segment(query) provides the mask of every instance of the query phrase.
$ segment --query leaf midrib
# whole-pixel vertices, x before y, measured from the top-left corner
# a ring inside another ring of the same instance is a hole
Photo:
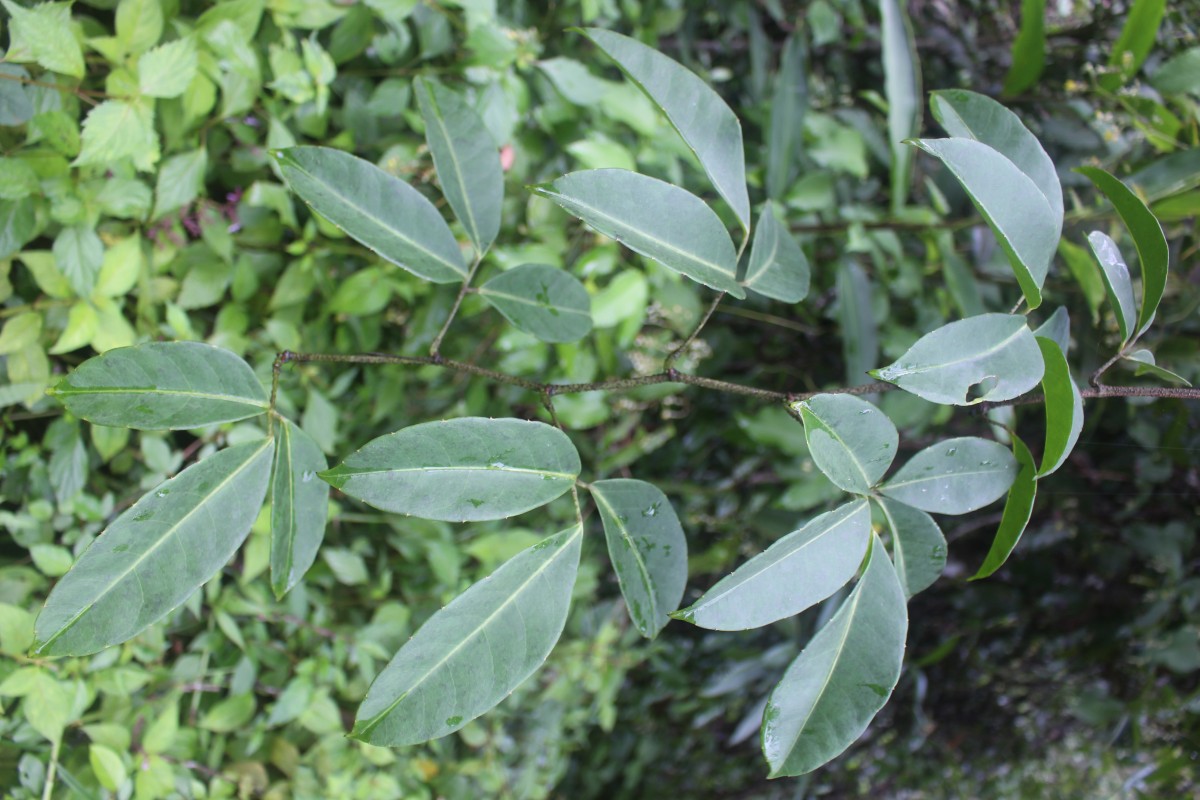
[[[55,388],[53,392],[54,396],[75,396],[93,394],[152,394],[189,397],[199,399],[233,402],[265,409],[269,408],[268,402],[239,395],[230,395],[189,390],[167,389],[156,387],[81,387],[67,386],[60,388]]]
[[[863,479],[865,485],[864,489],[869,490],[873,483],[867,473],[865,467],[859,460],[853,449],[849,447],[835,428],[825,421],[820,415],[815,412],[809,404],[805,404],[804,408],[809,413],[820,423],[825,432],[832,436],[837,443],[846,451],[849,456],[850,460],[858,470]]]
[[[427,95],[434,119],[442,135],[453,168],[454,178],[458,186],[463,198],[467,220],[464,220],[477,251],[482,251],[481,237],[478,223],[476,219],[471,195],[466,186],[462,167],[439,105],[428,83],[422,81],[422,87]]]
[[[1020,326],[1008,337],[989,348],[951,361],[911,368],[893,373],[896,378],[919,374],[947,368],[961,364],[981,360],[999,352],[1021,335],[1022,331],[1029,330],[1023,321]]]
[[[362,475],[392,473],[425,472],[433,471],[506,472],[547,476],[574,481],[578,475],[546,470],[539,470],[530,468],[478,466],[437,466],[415,467],[400,467],[376,469],[361,469],[343,464],[346,472],[340,473],[348,478]]]
[[[997,469],[981,470],[975,470],[956,472],[940,473],[929,476],[921,476],[912,480],[897,482],[889,482],[880,488],[884,491],[894,489],[898,487],[904,487],[917,485],[924,482],[933,482],[949,478],[968,477],[979,475],[987,475],[1007,471],[999,464]]]
[[[652,626],[660,618],[657,597],[653,589],[653,583],[647,567],[640,551],[634,542],[627,527],[616,512],[612,505],[603,497],[602,490],[593,487],[592,494],[596,501],[608,511],[610,517],[614,520],[621,535],[627,542],[636,562],[637,567],[647,589],[652,613],[649,622]]]
[[[587,312],[574,308],[556,305],[552,303],[542,303],[522,297],[504,292],[497,291],[485,285],[478,290],[480,295],[498,297],[546,310],[551,309],[584,317],[590,319],[591,315]]]

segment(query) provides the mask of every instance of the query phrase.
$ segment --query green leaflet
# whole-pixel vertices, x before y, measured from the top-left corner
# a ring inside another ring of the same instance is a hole
[[[774,214],[774,204],[769,202],[764,205],[754,237],[744,276],[738,281],[745,287],[766,297],[792,303],[799,302],[807,295],[810,282],[810,269],[808,261],[796,240]]]
[[[1007,492],[1017,474],[1017,464],[1009,450],[996,442],[974,437],[963,437],[943,441],[920,451],[898,470],[879,490],[884,495],[924,511],[947,514],[964,514],[992,503]]]
[[[1014,434],[1012,438],[1013,450],[1019,469],[1005,505],[1000,525],[991,547],[981,567],[971,580],[977,580],[988,577],[1001,567],[1015,548],[1031,516],[1037,488],[1036,467],[1031,453],[1022,441]]]
[[[1142,299],[1135,332],[1131,326],[1131,336],[1139,336],[1149,328],[1165,289],[1169,264],[1169,254],[1167,242],[1160,224],[1142,200],[1126,185],[1102,169],[1091,167],[1080,167],[1075,170],[1089,178],[1106,196],[1120,215],[1134,241],[1142,274]]]
[[[670,616],[712,630],[744,630],[763,626],[796,614],[830,596],[854,576],[866,551],[870,530],[870,511],[866,500],[855,500],[830,512],[820,515],[800,529],[781,538],[765,551],[754,557],[716,584],[691,606]]]
[[[770,110],[766,175],[767,193],[772,200],[782,201],[796,174],[797,154],[802,139],[804,118],[808,103],[805,37],[802,33],[792,33],[784,44],[774,84]]]
[[[1155,356],[1147,349],[1139,349],[1125,355],[1122,359],[1134,365],[1135,369],[1135,375],[1139,376],[1147,374],[1152,374],[1169,382],[1180,384],[1190,387],[1191,383],[1183,377],[1156,364]]]
[[[922,337],[903,356],[890,366],[870,372],[876,377],[932,402],[957,405],[970,405],[985,401],[1001,401],[1020,396],[1037,385],[1042,375],[1042,365],[1035,339],[1023,316],[991,313],[952,322]]]
[[[271,585],[277,598],[281,598],[302,578],[314,561],[324,536],[328,506],[329,485],[316,475],[327,468],[326,458],[315,441],[291,421],[284,419],[279,423],[271,487],[271,549],[270,553]]]
[[[590,490],[601,516],[609,552],[631,619],[643,636],[653,639],[669,620],[669,613],[678,608],[687,582],[687,541],[676,514],[667,497],[653,485],[643,481],[627,479],[613,479],[592,482]]]
[[[480,256],[487,251],[499,232],[504,190],[504,183],[497,145],[477,112],[458,94],[427,79],[419,78],[414,82],[417,98],[426,128],[426,137],[444,194]]]
[[[947,558],[947,544],[941,529],[928,513],[889,498],[875,497],[875,501],[883,514],[885,524],[891,535],[893,562],[906,597],[910,598],[931,585],[938,579],[944,570]]]
[[[1116,244],[1108,235],[1094,230],[1088,237],[1089,244],[1100,266],[1105,289],[1114,313],[1122,338],[1122,343],[1128,342],[1136,325],[1136,308],[1130,272]]]
[[[274,152],[287,185],[316,211],[357,240],[387,260],[421,277],[436,283],[460,282],[466,278],[467,272],[459,246],[438,210],[416,190],[370,163],[342,151],[323,147],[293,147]]]
[[[1006,156],[984,143],[970,139],[917,139],[914,144],[942,161],[960,182],[992,230],[1009,259],[1028,305],[1032,309],[1041,304],[1041,288],[1056,250],[1061,230],[1061,212],[1056,213],[1037,184]]]
[[[402,648],[375,679],[358,710],[352,737],[377,745],[396,746],[419,743],[452,733],[501,702],[543,663],[559,637],[565,623],[581,551],[582,528],[577,525],[528,548],[434,614]]]
[[[1046,36],[1045,31],[1045,0],[1022,0],[1020,29],[1012,47],[1011,56],[1011,66],[1004,79],[1003,92],[1007,96],[1017,95],[1033,87],[1041,76],[1045,63]]]
[[[1115,91],[1137,72],[1152,48],[1166,9],[1166,0],[1134,0],[1125,24],[1117,41],[1111,49],[1108,64],[1117,71],[1098,77],[1101,87],[1110,92]]]
[[[857,585],[830,621],[812,638],[771,693],[763,716],[762,749],[770,768],[770,778],[807,774],[840,754],[861,735],[880,708],[885,705],[898,680],[903,659],[908,623],[905,595],[896,572],[877,536],[872,535],[867,566]]]
[[[1039,478],[1054,472],[1063,464],[1073,449],[1081,432],[1083,423],[1083,400],[1079,390],[1071,377],[1068,365],[1062,349],[1055,341],[1038,335],[1037,341],[1045,366],[1042,382],[1045,399],[1046,437],[1041,466],[1036,473]]]
[[[746,294],[737,281],[736,257],[732,241],[717,215],[699,198],[672,184],[622,169],[602,169],[569,173],[547,185],[535,188],[536,192],[552,200],[600,232],[621,242],[631,249],[699,282],[740,299]]]
[[[110,350],[83,363],[50,391],[72,413],[93,423],[146,430],[187,429],[218,423],[246,419],[267,412],[268,398],[261,384],[247,363],[231,352],[199,342],[153,342]]]
[[[865,495],[882,478],[894,459],[899,439],[895,426],[882,411],[862,398],[844,395],[819,395],[796,405],[803,421],[810,454],[818,468],[837,486],[849,492]]]
[[[885,77],[885,92],[888,103],[888,136],[892,162],[891,169],[892,211],[902,208],[906,205],[912,154],[904,145],[905,141],[919,133],[921,126],[922,108],[920,68],[910,21],[904,4],[896,0],[879,0],[881,15],[882,54]]]
[[[45,655],[87,655],[131,639],[184,602],[191,593],[212,578],[229,560],[245,538],[260,509],[267,490],[274,441],[269,439],[232,446],[192,465],[145,496],[118,517],[55,586],[37,619],[35,651]]]
[[[838,318],[843,346],[847,382],[853,386],[867,384],[869,371],[877,361],[879,349],[877,322],[872,311],[872,297],[873,289],[870,277],[863,268],[852,260],[846,259],[839,265],[836,282]]]
[[[695,155],[717,190],[730,206],[747,232],[750,228],[750,208],[745,178],[745,162],[740,121],[723,99],[700,78],[670,58],[630,37],[597,28],[579,30],[614,60],[621,69],[664,113]]]
[[[578,455],[566,433],[546,424],[515,419],[465,418],[419,424],[373,440],[335,467],[319,475],[342,492],[383,510],[437,520],[466,521],[501,519],[544,505],[570,489],[581,468]]]
[[[499,274],[479,288],[478,293],[516,327],[546,342],[568,342],[580,340],[592,330],[592,320],[590,311],[591,301],[587,291],[577,279],[563,270],[545,264],[523,264]]]

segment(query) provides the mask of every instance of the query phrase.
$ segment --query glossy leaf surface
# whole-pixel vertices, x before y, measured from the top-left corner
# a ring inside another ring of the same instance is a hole
[[[270,473],[273,439],[231,446],[191,466],[147,494],[115,520],[55,586],[36,622],[36,651],[45,655],[87,655],[130,639],[177,607],[227,563],[249,532],[266,494]]]
[[[877,537],[872,536],[870,557],[862,578],[830,621],[808,643],[770,695],[764,716],[762,747],[773,777],[803,775],[821,766],[852,745],[889,698],[899,678],[908,626],[906,600],[898,575]]]
[[[691,606],[671,616],[711,630],[744,630],[763,626],[794,615],[830,596],[856,574],[866,549],[870,533],[870,511],[866,500],[856,500],[817,517],[800,529],[781,538],[765,551],[751,559],[715,585]]]
[[[676,514],[667,497],[653,485],[640,480],[615,479],[593,482],[590,490],[601,516],[609,552],[631,619],[643,636],[654,638],[669,620],[669,613],[678,608],[687,582],[687,541]]]
[[[600,232],[621,242],[631,249],[712,288],[743,298],[746,294],[738,283],[734,246],[719,218],[701,199],[674,185],[633,172],[617,169],[603,169],[570,173],[535,191],[552,200]]]
[[[359,709],[351,736],[380,746],[398,746],[418,743],[450,734],[500,703],[544,662],[560,635],[565,623],[580,558],[582,529],[575,526],[526,549],[433,615],[400,650],[374,681]]]
[[[324,536],[330,486],[316,475],[327,468],[326,458],[313,438],[289,420],[282,420],[277,429],[277,438],[271,487],[271,550],[270,554],[271,584],[276,597],[282,597],[302,578],[314,561]]]
[[[849,492],[865,494],[883,477],[895,457],[899,437],[895,426],[885,414],[869,402],[851,395],[820,395],[798,404],[803,421],[810,454],[818,468],[837,486]]]
[[[1015,548],[1031,516],[1037,488],[1037,474],[1033,457],[1025,444],[1016,435],[1012,435],[1013,450],[1019,469],[1005,505],[1000,525],[990,549],[978,571],[970,580],[976,580],[988,577],[1002,566]]]
[[[990,504],[1006,493],[1016,477],[1018,465],[1009,450],[996,442],[975,437],[961,437],[940,442],[915,454],[880,490],[884,495],[924,511],[947,514],[964,514]]]
[[[267,412],[268,395],[247,363],[231,352],[199,342],[153,342],[129,347],[115,348],[84,362],[50,391],[72,414],[97,424],[148,430],[185,429],[249,418]]]
[[[1038,477],[1048,475],[1056,471],[1065,461],[1074,447],[1082,430],[1084,416],[1082,395],[1071,376],[1068,364],[1059,345],[1050,339],[1039,336],[1036,341],[1042,353],[1045,369],[1042,381],[1046,421],[1046,436],[1041,465],[1037,472]]]
[[[670,58],[632,38],[600,28],[589,28],[581,31],[616,62],[623,72],[658,106],[694,153],[716,189],[734,211],[746,231],[750,226],[750,208],[745,177],[745,160],[740,122],[722,98],[699,77]]]
[[[991,313],[952,322],[922,337],[894,364],[871,373],[877,377],[932,402],[959,405],[970,405],[985,401],[1001,401],[1020,396],[1037,385],[1042,376],[1042,363],[1036,341],[1023,316]]]
[[[361,243],[392,263],[432,282],[445,283],[462,281],[468,275],[458,244],[445,221],[434,205],[415,189],[372,164],[342,151],[321,147],[293,147],[275,153],[281,171],[290,188],[315,210]]]
[[[571,487],[581,468],[577,452],[564,432],[543,423],[512,419],[467,418],[421,423],[375,439],[319,477],[345,493],[382,510],[445,521],[469,521],[499,519],[522,513],[557,498]]]
[[[546,342],[575,342],[587,335],[591,329],[590,298],[584,286],[570,274],[558,268],[541,264],[523,264],[501,273],[480,287],[479,294],[516,327]]]
[[[754,236],[746,271],[740,282],[745,287],[766,297],[792,303],[801,301],[808,293],[810,281],[810,268],[806,257],[797,241],[773,213],[772,204],[768,203],[762,211]]]
[[[893,561],[906,596],[910,598],[931,585],[939,578],[944,570],[947,558],[947,544],[941,529],[928,513],[889,498],[881,497],[876,500],[883,513],[885,523],[891,535]]]
[[[1122,337],[1122,342],[1127,342],[1132,334],[1136,325],[1137,312],[1130,272],[1115,242],[1106,233],[1094,231],[1088,235],[1089,244],[1100,265],[1106,291]]]

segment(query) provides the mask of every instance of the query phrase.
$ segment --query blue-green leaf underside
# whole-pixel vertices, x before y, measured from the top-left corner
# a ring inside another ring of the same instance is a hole
[[[272,588],[277,598],[281,598],[302,578],[314,561],[324,536],[328,506],[329,485],[316,476],[327,468],[326,458],[315,440],[286,418],[278,426],[271,490],[271,539],[270,562]]]
[[[1137,314],[1131,276],[1128,268],[1115,242],[1105,233],[1093,230],[1088,237],[1089,244],[1101,268],[1101,273],[1108,298],[1124,343],[1128,341],[1135,331]]]
[[[947,514],[964,514],[990,504],[1006,493],[1016,477],[1018,465],[1009,450],[996,442],[975,437],[962,437],[943,441],[917,453],[880,487],[882,494],[924,511]]]
[[[818,468],[837,486],[849,492],[865,495],[883,477],[895,457],[899,438],[895,426],[882,411],[863,399],[848,395],[819,395],[799,404],[810,454]]]
[[[810,269],[809,264],[799,244],[787,229],[776,217],[772,209],[773,204],[767,203],[760,215],[745,272],[740,282],[746,288],[766,297],[792,303],[801,301],[808,293],[810,281]]]
[[[883,514],[885,523],[891,535],[893,561],[906,596],[910,598],[934,583],[943,572],[947,559],[947,543],[941,529],[928,513],[886,497],[877,497],[876,501]]]

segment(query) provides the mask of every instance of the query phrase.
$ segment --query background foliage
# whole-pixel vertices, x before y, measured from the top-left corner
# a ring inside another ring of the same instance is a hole
[[[656,109],[567,26],[584,23],[636,35],[709,79],[742,117],[750,181],[778,200],[814,266],[808,301],[797,305],[760,299],[724,306],[680,361],[705,373],[798,392],[865,381],[864,371],[897,360],[922,333],[964,315],[1008,308],[1016,298],[1005,260],[956,183],[933,159],[912,154],[909,204],[897,203],[887,106],[879,7],[854,0],[785,4],[633,2],[475,3],[125,0],[27,6],[5,0],[8,53],[0,68],[0,355],[4,358],[0,568],[0,781],[15,798],[41,796],[49,763],[57,762],[56,796],[218,797],[739,796],[1038,796],[1049,782],[1061,796],[1181,796],[1194,787],[1200,657],[1200,584],[1195,575],[1199,429],[1186,401],[1092,401],[1079,448],[1042,491],[1020,550],[993,579],[965,584],[986,553],[1000,512],[993,507],[946,525],[951,557],[944,578],[912,602],[907,664],[895,697],[855,749],[812,777],[766,784],[755,738],[766,694],[833,605],[752,632],[718,634],[674,623],[650,643],[630,624],[598,536],[588,535],[567,633],[542,671],[491,714],[432,744],[391,752],[344,738],[371,678],[430,614],[513,554],[569,522],[552,508],[511,524],[415,522],[335,498],[325,543],[307,579],[279,602],[267,584],[268,528],[264,513],[239,557],[163,625],[92,658],[45,662],[27,656],[34,618],[52,584],[112,517],[166,477],[215,450],[259,435],[243,423],[191,435],[96,427],[69,417],[44,389],[93,353],[152,339],[204,340],[244,355],[267,385],[276,351],[426,353],[456,293],[390,268],[291,198],[268,151],[301,143],[348,149],[421,188],[433,182],[414,77],[428,75],[467,91],[503,151],[506,191],[492,267],[538,262],[571,269],[590,292],[596,331],[581,343],[547,345],[519,331],[471,294],[443,352],[542,380],[587,381],[629,371],[651,372],[696,324],[707,298],[699,288],[599,237],[524,188],[581,168],[624,166],[705,192],[704,176]],[[1187,3],[1021,3],[910,3],[925,91],[962,87],[1007,98],[1058,164],[1068,202],[1063,244],[1044,291],[1077,322],[1072,360],[1091,372],[1121,341],[1084,238],[1095,227],[1123,236],[1073,165],[1102,164],[1140,191],[1166,226],[1174,272],[1151,342],[1158,361],[1193,381],[1199,376],[1194,219],[1199,201],[1197,16]],[[710,393],[650,387],[632,394],[562,396],[555,405],[593,475],[653,477],[674,503],[690,540],[689,602],[723,574],[841,497],[810,460],[801,428],[780,408]],[[279,404],[331,457],[401,426],[435,418],[542,414],[528,393],[434,370],[306,364],[288,368]],[[987,420],[893,391],[880,399],[909,454],[945,435],[984,433]]]

